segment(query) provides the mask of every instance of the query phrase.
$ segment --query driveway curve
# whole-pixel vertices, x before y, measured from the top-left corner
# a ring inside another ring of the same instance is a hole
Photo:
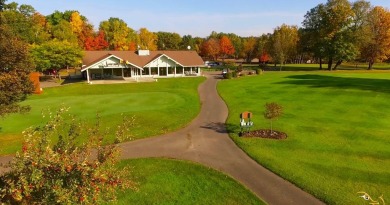
[[[306,204],[315,205],[324,203],[268,170],[257,163],[239,148],[236,145],[229,137],[224,124],[228,116],[228,110],[226,105],[217,92],[216,87],[220,77],[219,73],[206,73],[207,80],[199,86],[198,91],[200,96],[201,106],[200,114],[186,127],[178,131],[153,138],[148,138],[124,143],[120,145],[122,152],[121,159],[137,158],[158,157],[172,158],[188,160],[197,162],[213,168],[229,175],[243,184],[256,194],[260,198],[269,204],[273,205]]]

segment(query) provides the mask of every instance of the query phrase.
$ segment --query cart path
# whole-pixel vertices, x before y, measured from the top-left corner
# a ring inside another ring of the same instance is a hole
[[[136,158],[159,157],[171,158],[188,160],[200,163],[213,168],[229,175],[243,184],[247,187],[267,203],[272,205],[305,204],[315,205],[324,203],[304,191],[261,166],[253,160],[237,146],[229,137],[224,124],[228,115],[228,110],[226,105],[217,92],[216,87],[219,80],[220,74],[214,73],[206,73],[207,80],[199,86],[198,90],[200,97],[202,107],[199,115],[186,127],[178,131],[157,137],[148,138],[120,144],[122,159]]]

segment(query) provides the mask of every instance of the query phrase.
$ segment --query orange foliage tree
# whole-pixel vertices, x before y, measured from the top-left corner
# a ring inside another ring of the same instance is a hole
[[[221,54],[223,59],[230,55],[234,54],[235,53],[235,49],[230,40],[227,36],[222,36],[219,42],[220,46],[220,54]]]
[[[202,56],[208,57],[210,58],[217,59],[218,55],[220,52],[220,45],[217,39],[213,38],[211,38],[205,41],[201,44],[201,52]]]
[[[107,41],[105,39],[105,35],[103,31],[99,31],[98,35],[96,37],[92,36],[88,37],[87,38],[84,45],[85,49],[90,51],[95,50],[102,50],[107,49],[109,45]]]

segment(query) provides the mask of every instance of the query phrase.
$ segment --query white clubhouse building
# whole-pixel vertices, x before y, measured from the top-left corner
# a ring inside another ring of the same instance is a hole
[[[85,51],[85,55],[83,59],[83,66],[81,70],[89,83],[94,79],[114,79],[135,80],[137,81],[141,78],[153,78],[174,77],[197,76],[201,76],[201,69],[199,69],[205,65],[202,59],[195,51],[158,51],[141,50],[137,51]]]

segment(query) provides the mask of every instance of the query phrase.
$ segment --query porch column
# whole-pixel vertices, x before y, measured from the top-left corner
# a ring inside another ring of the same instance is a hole
[[[168,64],[166,66],[166,75],[168,76],[169,75]]]
[[[184,69],[184,67],[182,67],[182,76],[185,76]]]
[[[175,63],[174,72],[174,77],[176,77],[176,65]]]
[[[124,78],[124,71],[122,66],[121,70],[122,68],[122,78]]]
[[[151,67],[149,65],[149,75],[151,76],[152,75],[151,72]]]
[[[139,69],[140,73],[140,76],[142,79],[143,73],[142,74],[143,71]]]
[[[192,74],[192,66],[190,69],[190,74]]]
[[[90,82],[89,69],[86,70],[87,76],[87,82],[89,85]]]
[[[157,73],[158,76],[160,76],[160,73],[159,68],[160,68],[158,64],[157,68],[158,72]]]

